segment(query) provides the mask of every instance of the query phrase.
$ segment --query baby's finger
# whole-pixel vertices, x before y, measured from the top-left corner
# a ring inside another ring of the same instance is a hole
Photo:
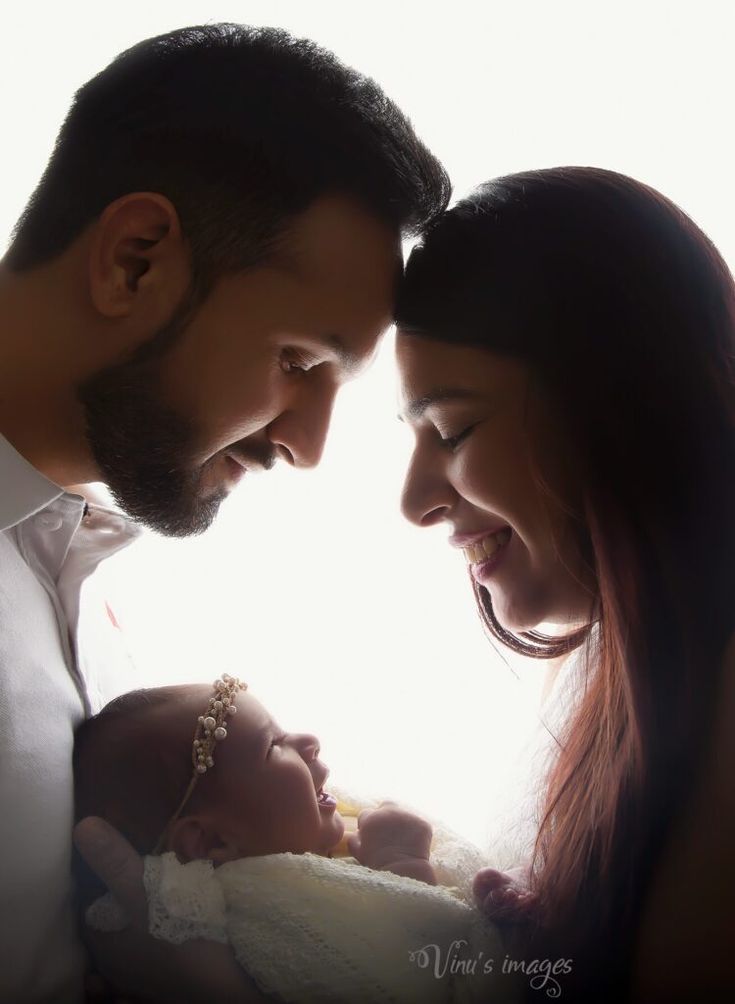
[[[361,839],[358,833],[350,835],[347,839],[347,847],[351,856],[359,859],[360,848],[361,850]]]
[[[508,874],[491,868],[484,868],[476,875],[473,885],[473,892],[477,906],[485,916],[497,922],[514,923],[523,923],[531,917],[538,898],[531,892],[516,885]]]
[[[479,906],[492,893],[503,888],[511,886],[511,880],[508,874],[492,868],[483,868],[476,875],[473,882],[473,892]]]
[[[147,905],[143,883],[143,860],[125,838],[113,827],[103,819],[96,817],[86,817],[76,825],[73,836],[76,847],[89,866],[98,876],[114,896],[135,928],[147,931]]]

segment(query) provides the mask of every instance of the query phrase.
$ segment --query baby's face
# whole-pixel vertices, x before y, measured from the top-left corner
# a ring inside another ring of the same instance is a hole
[[[224,840],[236,850],[232,856],[251,856],[284,852],[325,854],[338,843],[344,833],[344,825],[336,809],[336,800],[322,789],[330,771],[319,758],[319,741],[314,735],[285,733],[262,705],[246,691],[236,697],[237,713],[227,720],[228,737],[215,748],[215,763],[203,780],[211,788],[202,811],[209,813]]]

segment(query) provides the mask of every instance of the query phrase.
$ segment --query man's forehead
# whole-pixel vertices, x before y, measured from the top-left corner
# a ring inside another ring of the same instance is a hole
[[[306,323],[299,328],[301,336],[310,342],[328,358],[335,362],[345,379],[350,379],[362,372],[373,360],[382,338],[392,324],[391,312],[387,309],[380,310],[378,304],[371,304],[369,309],[350,309],[348,305],[330,300],[322,309],[316,308],[312,316],[322,323],[311,325]]]
[[[327,287],[337,287],[345,293],[371,300],[391,311],[402,271],[402,258],[400,238],[397,230],[347,197],[326,196],[318,199],[285,230],[280,243],[280,253],[286,263],[306,280]]]

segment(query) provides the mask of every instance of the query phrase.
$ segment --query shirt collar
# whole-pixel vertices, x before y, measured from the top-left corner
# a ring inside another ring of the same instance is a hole
[[[64,489],[45,477],[23,457],[14,448],[4,437],[0,434],[0,513],[0,531],[11,528],[43,509],[64,494]]]

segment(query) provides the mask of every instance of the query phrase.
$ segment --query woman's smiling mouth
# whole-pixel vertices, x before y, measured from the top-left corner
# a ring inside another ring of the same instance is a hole
[[[463,551],[468,564],[473,565],[484,563],[488,558],[492,558],[510,539],[512,532],[508,526],[499,530],[463,547]]]

